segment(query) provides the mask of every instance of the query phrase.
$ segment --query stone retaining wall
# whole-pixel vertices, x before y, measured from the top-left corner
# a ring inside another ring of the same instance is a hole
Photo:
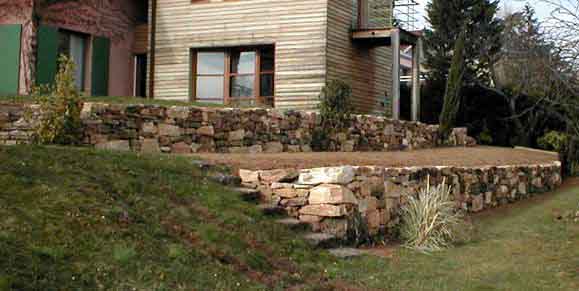
[[[367,235],[372,236],[381,233],[391,233],[400,222],[399,213],[400,208],[410,195],[414,195],[420,187],[424,187],[428,177],[432,185],[441,184],[445,179],[452,188],[454,200],[458,208],[471,212],[477,212],[530,197],[533,194],[552,190],[561,184],[561,163],[554,162],[549,164],[489,167],[417,167],[407,168],[359,167],[346,166],[300,170],[288,169],[261,171],[239,170],[239,174],[245,186],[259,189],[264,199],[284,208],[288,214],[312,225],[316,231],[334,234],[342,238],[350,238],[361,235],[360,229],[365,229]]]
[[[146,152],[186,153],[205,152],[253,153],[266,152],[311,152],[314,139],[314,133],[319,127],[319,115],[313,112],[293,111],[281,111],[269,109],[236,109],[146,105],[126,105],[91,103],[85,103],[82,113],[82,118],[85,125],[85,144],[100,148]],[[474,144],[474,140],[467,136],[466,128],[456,128],[448,141],[441,141],[437,131],[439,127],[415,122],[397,121],[375,116],[358,115],[353,117],[351,128],[330,137],[330,151],[374,151],[407,150],[445,146],[464,146]],[[0,144],[29,143],[32,125],[22,117],[26,106],[34,112],[38,111],[37,107],[18,105],[0,105]]]

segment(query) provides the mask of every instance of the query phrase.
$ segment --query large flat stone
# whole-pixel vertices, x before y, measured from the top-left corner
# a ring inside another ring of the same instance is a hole
[[[180,136],[181,134],[181,130],[178,126],[167,124],[159,124],[158,128],[159,132],[159,135],[164,136]]]
[[[242,169],[240,169],[238,173],[243,183],[246,183],[259,182],[259,171],[254,171]]]
[[[347,208],[343,205],[317,204],[319,205],[308,205],[303,207],[298,211],[302,215],[311,215],[325,217],[341,217],[347,214]]]
[[[281,182],[291,182],[298,178],[299,174],[296,169],[278,169],[274,170],[260,171],[260,180],[268,183]]]
[[[355,175],[355,171],[353,167],[349,166],[343,166],[341,167],[332,167],[318,168],[306,170],[302,171],[299,177],[298,182],[300,184],[310,185],[327,184],[338,184],[345,185],[353,181]]]
[[[352,191],[345,187],[341,185],[329,184],[324,184],[316,187],[310,190],[309,199],[309,203],[313,205],[318,204],[357,204],[358,202]]]

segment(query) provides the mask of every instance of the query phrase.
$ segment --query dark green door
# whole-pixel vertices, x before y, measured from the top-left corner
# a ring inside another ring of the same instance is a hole
[[[58,63],[57,65],[59,46],[58,42],[59,38],[58,28],[46,26],[40,26],[38,32],[37,64],[36,81],[37,85],[53,84],[57,71]]]
[[[20,49],[21,45],[21,25],[0,25],[0,95],[17,95],[19,86]]]
[[[109,67],[109,63],[110,41],[109,39],[101,37],[93,37],[92,70],[91,94],[94,96],[108,96]]]

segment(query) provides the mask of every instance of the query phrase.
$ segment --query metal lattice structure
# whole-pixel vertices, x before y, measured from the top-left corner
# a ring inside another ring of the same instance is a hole
[[[394,11],[395,25],[403,29],[410,31],[414,31],[418,29],[419,16],[417,8],[419,4],[416,0],[394,0]]]

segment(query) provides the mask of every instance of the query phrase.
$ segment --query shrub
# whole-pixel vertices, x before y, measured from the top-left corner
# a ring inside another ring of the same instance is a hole
[[[317,151],[327,150],[331,148],[331,139],[332,135],[348,127],[350,120],[352,111],[351,98],[351,87],[345,82],[338,80],[333,80],[328,82],[321,92],[319,108],[321,120],[320,127],[313,132],[311,147]]]
[[[448,247],[455,241],[457,227],[461,224],[462,218],[462,213],[456,209],[455,203],[451,201],[451,187],[446,185],[446,181],[436,187],[431,187],[428,179],[426,188],[422,189],[415,195],[410,197],[407,204],[402,207],[402,224],[400,230],[400,234],[405,243],[406,247],[425,252],[437,251]]]
[[[36,87],[33,91],[33,95],[40,107],[40,113],[35,132],[35,142],[42,144],[79,144],[82,140],[82,123],[80,118],[80,114],[82,109],[82,102],[80,94],[76,88],[74,79],[75,63],[68,57],[62,54],[58,60],[59,66],[54,85]]]
[[[567,134],[561,132],[555,131],[550,131],[538,139],[538,143],[541,148],[547,150],[551,150],[555,151],[560,152],[565,148],[568,142],[569,138]]]

